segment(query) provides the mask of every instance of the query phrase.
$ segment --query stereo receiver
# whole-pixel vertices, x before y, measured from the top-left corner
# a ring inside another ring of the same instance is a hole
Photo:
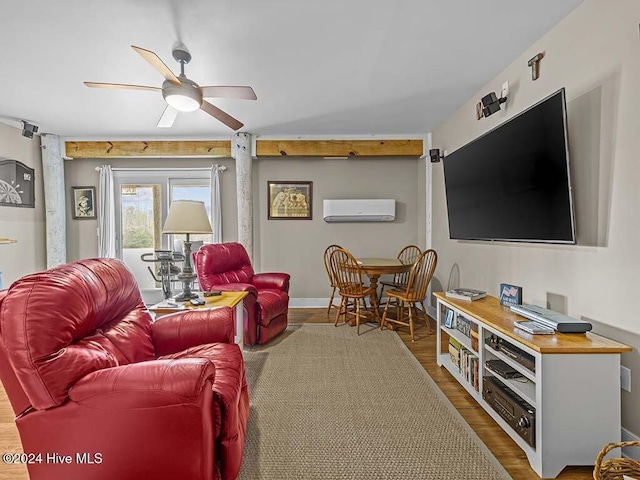
[[[482,397],[507,423],[510,427],[514,430],[531,446],[535,448],[535,409],[519,396],[491,376],[485,376],[483,379],[483,388]]]

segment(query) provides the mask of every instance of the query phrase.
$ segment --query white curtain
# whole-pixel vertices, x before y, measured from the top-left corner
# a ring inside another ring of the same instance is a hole
[[[99,185],[98,222],[98,256],[105,258],[116,258],[115,204],[113,172],[110,165],[102,165],[99,167],[100,175]]]
[[[213,233],[213,243],[222,243],[222,222],[221,203],[220,180],[220,173],[227,168],[216,164],[212,166],[210,179],[211,201],[211,222]]]

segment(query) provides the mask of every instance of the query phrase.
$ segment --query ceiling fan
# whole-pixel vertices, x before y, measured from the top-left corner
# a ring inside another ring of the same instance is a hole
[[[186,77],[184,70],[185,65],[191,61],[192,56],[183,44],[177,43],[172,52],[173,58],[180,63],[180,73],[177,77],[154,52],[132,45],[133,49],[139,54],[165,78],[162,87],[145,86],[141,85],[88,82],[83,82],[86,86],[94,88],[105,88],[128,89],[152,91],[160,91],[167,104],[165,109],[158,122],[157,126],[167,128],[172,126],[179,112],[189,112],[201,109],[232,129],[237,130],[243,127],[243,123],[205,100],[203,98],[229,98],[251,100],[257,100],[255,92],[250,86],[200,86],[195,82]]]

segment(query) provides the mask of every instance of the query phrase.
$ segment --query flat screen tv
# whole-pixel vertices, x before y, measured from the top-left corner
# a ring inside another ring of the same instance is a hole
[[[575,228],[570,181],[565,92],[561,89],[490,131],[443,158],[450,239],[479,240],[558,243],[575,243]]]

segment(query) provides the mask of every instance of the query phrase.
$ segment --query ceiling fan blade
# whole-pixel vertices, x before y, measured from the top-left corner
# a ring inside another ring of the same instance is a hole
[[[205,86],[200,88],[204,98],[228,98],[250,100],[257,100],[257,96],[251,86]]]
[[[87,87],[98,88],[124,89],[144,90],[153,91],[161,91],[161,88],[157,87],[126,84],[101,83],[99,82],[83,82]]]
[[[203,101],[200,108],[204,111],[220,121],[235,131],[243,127],[245,125],[239,121],[225,112],[216,107],[207,101]]]
[[[164,128],[171,128],[179,112],[178,110],[171,106],[167,105],[157,124],[157,127]]]
[[[180,81],[166,65],[154,52],[132,45],[132,48],[138,53],[149,63],[167,80],[177,85],[182,85]]]

